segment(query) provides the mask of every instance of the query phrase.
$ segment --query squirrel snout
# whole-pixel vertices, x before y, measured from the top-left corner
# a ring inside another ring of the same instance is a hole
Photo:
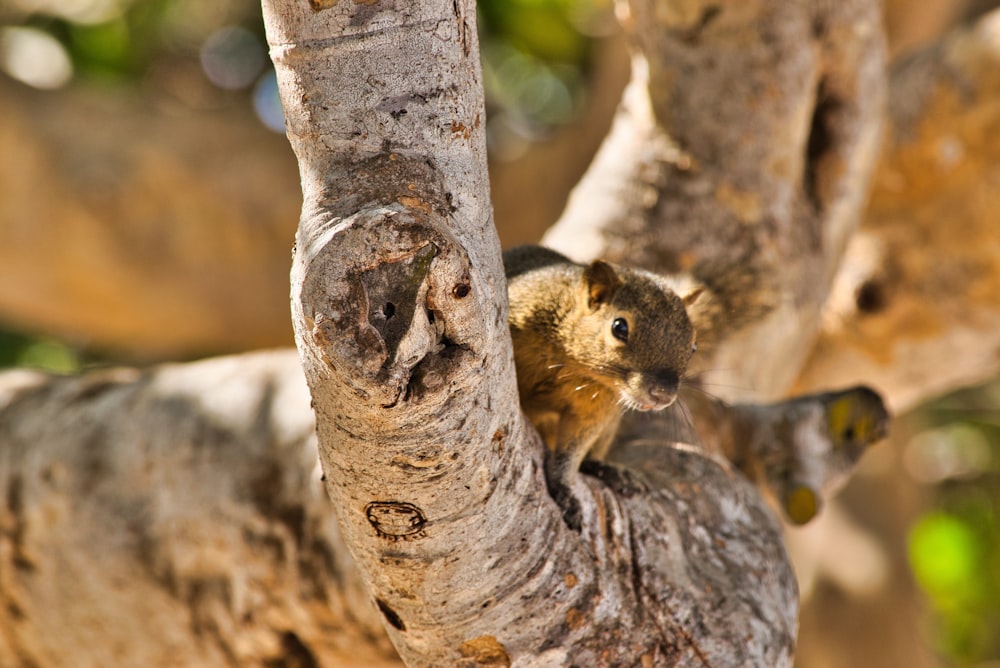
[[[679,376],[673,372],[662,372],[651,376],[645,382],[645,393],[649,400],[648,405],[643,405],[642,410],[657,410],[668,407],[676,400],[679,388]]]

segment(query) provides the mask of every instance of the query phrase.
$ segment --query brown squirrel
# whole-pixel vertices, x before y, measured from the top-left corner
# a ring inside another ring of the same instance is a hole
[[[697,286],[682,296],[675,293],[666,277],[597,260],[587,265],[578,264],[552,250],[536,246],[520,246],[504,253],[510,308],[509,320],[522,408],[547,445],[546,476],[550,494],[560,504],[568,526],[580,530],[580,509],[568,486],[585,457],[601,461],[606,454],[625,409],[660,410],[675,402],[681,379],[696,348],[695,333],[687,311],[703,290]]]

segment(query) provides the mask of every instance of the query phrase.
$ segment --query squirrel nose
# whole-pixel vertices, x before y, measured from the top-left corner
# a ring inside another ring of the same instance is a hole
[[[657,375],[651,378],[647,386],[647,392],[651,399],[655,401],[663,407],[669,406],[676,400],[679,387],[679,379],[676,373],[670,372],[657,374]]]

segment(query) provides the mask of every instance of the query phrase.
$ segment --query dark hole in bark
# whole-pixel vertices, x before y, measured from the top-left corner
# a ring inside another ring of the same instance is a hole
[[[884,287],[878,281],[872,280],[867,280],[858,287],[855,296],[857,309],[861,312],[870,314],[879,312],[885,308],[887,304],[887,298]]]
[[[368,330],[368,335],[375,339],[380,337],[381,341],[374,340],[369,347],[378,348],[384,346],[387,362],[394,358],[397,348],[411,325],[416,308],[423,308],[422,304],[417,304],[420,288],[426,279],[431,262],[436,253],[436,247],[429,243],[402,259],[382,262],[360,273],[355,288],[357,295],[351,297],[361,303],[367,303],[367,319],[374,331]]]
[[[375,601],[378,607],[390,625],[401,631],[406,631],[405,625],[401,619],[385,602],[376,597]]]
[[[842,105],[840,100],[830,93],[825,80],[821,80],[817,89],[816,102],[811,121],[810,132],[807,143],[804,173],[804,191],[816,212],[822,211],[825,205],[826,185],[824,181],[830,169],[823,164],[835,148],[837,139],[835,127],[835,121]]]
[[[697,22],[682,33],[681,37],[686,44],[695,45],[699,42],[703,32],[722,12],[722,7],[718,5],[708,5],[703,10]]]
[[[297,635],[290,631],[286,631],[281,637],[282,656],[265,661],[264,665],[268,668],[315,668],[319,665],[313,653]]]

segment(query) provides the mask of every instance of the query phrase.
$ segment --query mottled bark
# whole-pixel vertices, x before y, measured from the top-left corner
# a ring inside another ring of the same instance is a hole
[[[415,597],[438,582],[425,612],[366,590],[336,521],[337,509],[323,493],[313,434],[313,416],[298,357],[289,350],[162,367],[148,372],[117,368],[68,379],[17,370],[0,375],[0,665],[288,665],[379,666],[394,663],[380,624],[400,624],[429,642],[444,629],[473,623],[489,628],[451,648],[443,666],[473,657],[507,656],[517,665],[631,665],[782,665],[794,637],[795,585],[786,569],[777,527],[754,489],[723,462],[689,449],[671,449],[647,440],[620,451],[619,460],[631,470],[606,467],[583,479],[592,502],[583,537],[566,531],[537,478],[537,463],[505,474],[518,477],[533,517],[508,514],[483,527],[492,509],[414,526],[399,505],[373,506],[364,518],[374,543],[376,525],[397,580],[422,576],[405,591]],[[492,540],[476,581],[459,591],[452,580],[437,581],[439,570],[453,575],[482,529]],[[412,556],[448,523],[465,525],[451,538],[462,544],[421,561]],[[556,642],[536,655],[517,644],[517,638],[541,632],[554,607]],[[396,464],[425,478],[446,477],[439,469],[417,467],[419,454]],[[421,625],[453,600],[458,613],[422,632]],[[524,530],[543,547],[527,548],[509,533]],[[574,554],[570,567],[558,563],[560,549]],[[501,572],[510,587],[488,588]],[[489,502],[496,505],[505,491],[498,488]]]
[[[347,552],[320,480],[308,394],[297,358],[292,351],[225,358],[152,370],[113,369],[65,379],[25,371],[0,374],[0,666],[330,665],[367,667],[395,664],[392,650],[380,629],[379,616]]]
[[[295,334],[316,410],[320,457],[348,545],[385,618],[386,630],[407,665],[449,665],[463,662],[523,665],[788,665],[795,634],[795,586],[774,522],[756,491],[719,460],[642,438],[619,449],[615,466],[604,466],[572,483],[583,508],[583,531],[569,529],[545,489],[538,435],[524,423],[514,384],[499,246],[490,225],[474,9],[469,3],[426,3],[408,11],[340,5],[265,4],[265,20],[303,184],[304,203],[292,273]]]
[[[785,2],[689,2],[669,4],[637,1],[622,4],[625,26],[635,45],[633,78],[614,125],[593,166],[575,190],[560,222],[546,235],[546,242],[579,260],[600,255],[662,271],[689,273],[709,286],[697,316],[702,379],[728,397],[772,397],[784,394],[813,343],[820,310],[865,196],[878,141],[884,98],[882,34],[876,4],[860,0],[845,3]]]

